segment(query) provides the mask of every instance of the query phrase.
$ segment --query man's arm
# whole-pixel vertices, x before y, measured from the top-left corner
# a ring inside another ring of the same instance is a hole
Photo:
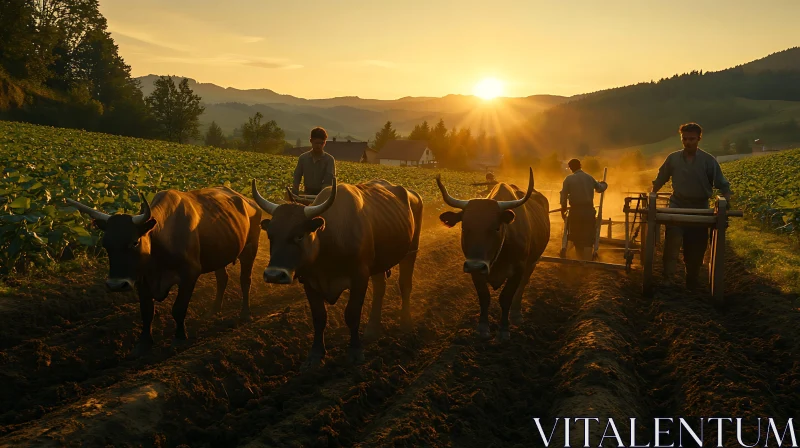
[[[336,175],[335,164],[335,159],[331,156],[329,156],[328,163],[326,167],[326,171],[323,177],[322,183],[322,187],[328,186],[332,186],[333,179]]]
[[[293,183],[292,190],[294,194],[299,194],[299,187],[302,176],[303,176],[302,159],[298,158],[297,164],[293,176]]]
[[[713,186],[722,192],[725,199],[729,202],[731,198],[731,194],[730,183],[725,177],[719,164],[715,159],[713,162],[714,177],[713,175],[714,184]]]
[[[562,189],[560,193],[560,201],[562,216],[563,216],[567,208],[569,192],[569,185],[566,178],[562,185]]]
[[[660,167],[656,178],[653,182],[652,192],[658,192],[670,178],[672,173],[670,160],[670,156],[668,156]]]

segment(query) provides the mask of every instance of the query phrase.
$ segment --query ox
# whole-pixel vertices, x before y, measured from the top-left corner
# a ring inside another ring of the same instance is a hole
[[[381,309],[387,278],[392,267],[399,265],[399,284],[402,298],[401,325],[404,331],[410,330],[412,325],[409,304],[414,266],[418,250],[423,208],[422,198],[415,192],[382,180],[376,180],[356,185],[345,184],[337,185],[335,178],[332,185],[322,190],[311,205],[297,203],[293,194],[289,192],[292,202],[279,205],[264,199],[259,193],[253,179],[253,195],[257,204],[273,218],[261,222],[270,242],[270,260],[263,277],[267,283],[290,284],[296,277],[302,283],[311,309],[314,331],[314,341],[303,368],[313,367],[320,364],[325,355],[324,332],[327,320],[326,303],[335,304],[344,290],[351,290],[345,312],[345,320],[350,330],[349,361],[357,363],[365,360],[359,334],[360,319],[369,280],[373,281],[373,305],[364,335],[369,340],[381,332]]]
[[[170,190],[158,192],[150,205],[142,195],[142,213],[134,216],[126,214],[108,215],[71,199],[66,201],[92,218],[95,225],[103,231],[102,244],[109,256],[109,275],[106,282],[107,289],[113,292],[137,290],[143,326],[141,335],[133,354],[141,355],[152,347],[151,325],[154,314],[154,299],[160,302],[166,298],[174,285],[178,285],[177,297],[172,308],[172,315],[176,324],[175,343],[186,341],[185,320],[189,302],[199,276],[204,273],[215,272],[217,287],[216,297],[210,315],[220,311],[228,276],[225,267],[239,259],[241,263],[240,279],[243,299],[240,317],[244,320],[250,320],[249,295],[252,269],[258,248],[262,213],[253,201],[226,187],[217,187],[185,192]]]
[[[440,219],[448,228],[462,222],[461,246],[466,260],[463,266],[464,272],[471,274],[479,299],[481,311],[478,329],[481,338],[489,338],[488,310],[490,302],[489,284],[495,290],[506,283],[499,297],[502,313],[498,334],[501,340],[510,339],[509,316],[510,309],[515,324],[521,323],[521,305],[522,295],[537,262],[544,251],[550,237],[550,226],[548,214],[548,200],[540,193],[534,191],[533,173],[531,168],[528,188],[525,194],[515,186],[504,183],[497,184],[485,198],[462,200],[451,197],[442,183],[440,174],[435,178],[446,205],[462,210],[458,212],[447,211],[441,214]]]

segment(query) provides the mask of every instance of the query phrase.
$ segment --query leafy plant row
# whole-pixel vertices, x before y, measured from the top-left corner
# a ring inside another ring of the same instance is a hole
[[[250,179],[258,179],[260,193],[276,202],[284,197],[285,186],[290,185],[296,159],[288,156],[275,156],[238,151],[113,136],[105,134],[0,121],[0,159],[5,162],[0,175],[0,276],[26,269],[32,265],[43,266],[81,253],[98,254],[100,231],[91,225],[90,219],[65,203],[64,198],[69,197],[108,213],[139,213],[141,192],[150,201],[157,191],[171,188],[185,191],[224,184],[250,198]],[[356,183],[380,177],[418,191],[428,207],[442,208],[441,197],[435,182],[436,171],[416,168],[400,168],[344,162],[337,162],[337,178],[339,182]],[[480,173],[441,172],[450,192],[463,197],[475,196],[478,189],[468,184],[482,180]]]
[[[723,164],[723,171],[730,182],[734,191],[734,207],[742,209],[766,226],[779,232],[800,237],[800,148],[766,156],[746,158]]]

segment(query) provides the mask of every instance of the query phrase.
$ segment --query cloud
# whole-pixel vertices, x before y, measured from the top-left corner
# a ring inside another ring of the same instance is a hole
[[[394,68],[398,66],[398,64],[390,61],[373,59],[364,60],[358,62],[363,65],[374,66],[385,68]]]
[[[260,42],[265,40],[265,38],[264,37],[252,36],[239,36],[238,39],[245,43],[255,43]]]
[[[121,30],[118,27],[110,30],[112,36],[117,43],[127,44],[138,50],[145,51],[150,51],[157,50],[161,53],[174,54],[185,54],[190,52],[190,48],[170,43],[166,43],[148,34],[135,31]]]
[[[303,65],[293,64],[288,64],[284,62],[278,62],[266,60],[249,60],[242,62],[242,65],[268,69],[296,69],[303,68]]]
[[[303,68],[303,65],[293,64],[288,60],[275,58],[253,58],[248,56],[231,54],[225,54],[211,57],[196,57],[172,56],[156,57],[160,62],[169,62],[199,65],[222,66],[235,66],[239,65],[267,69],[296,69]]]

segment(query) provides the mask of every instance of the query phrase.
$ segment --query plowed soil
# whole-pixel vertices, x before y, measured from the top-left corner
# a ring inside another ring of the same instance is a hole
[[[242,325],[237,319],[241,295],[238,283],[238,264],[229,268],[230,278],[221,315],[205,318],[215,295],[214,275],[203,276],[189,306],[189,345],[172,348],[174,325],[170,312],[175,293],[156,307],[153,353],[137,360],[128,358],[142,323],[134,294],[107,294],[102,286],[108,269],[100,261],[88,271],[21,285],[0,299],[0,446],[77,446],[214,447],[443,446],[476,447],[543,446],[533,418],[540,418],[548,436],[556,417],[614,417],[622,435],[631,417],[637,418],[652,438],[651,420],[656,417],[742,417],[748,430],[744,442],[754,443],[757,418],[774,417],[779,423],[800,415],[800,301],[747,272],[730,252],[725,306],[712,306],[705,291],[690,294],[681,287],[661,288],[651,300],[640,297],[641,275],[540,263],[533,274],[523,300],[524,324],[512,328],[511,341],[479,340],[476,335],[479,305],[469,277],[463,271],[458,228],[447,230],[428,218],[414,277],[411,312],[416,326],[411,334],[400,331],[397,271],[390,277],[384,307],[384,335],[365,344],[366,363],[351,366],[345,353],[349,337],[343,314],[348,295],[329,308],[325,364],[308,372],[299,369],[311,345],[313,332],[307,302],[300,286],[266,285],[260,277],[269,257],[265,237],[253,273],[252,301],[254,321]],[[560,245],[561,226],[554,220],[548,255],[556,254]],[[495,292],[490,317],[495,335],[500,310]],[[572,429],[573,446],[583,446],[583,430]],[[592,427],[593,447],[605,428]],[[562,446],[563,431],[557,429],[553,446]],[[362,332],[370,304],[369,293],[362,317]]]

